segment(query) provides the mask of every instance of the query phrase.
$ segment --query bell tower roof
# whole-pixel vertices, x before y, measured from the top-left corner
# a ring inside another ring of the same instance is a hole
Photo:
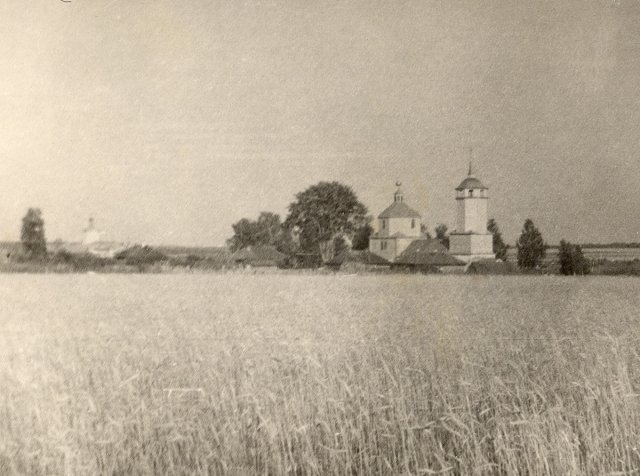
[[[469,167],[468,176],[464,179],[456,189],[458,191],[468,189],[476,189],[487,190],[488,188],[477,178],[473,174],[472,164],[470,160]]]

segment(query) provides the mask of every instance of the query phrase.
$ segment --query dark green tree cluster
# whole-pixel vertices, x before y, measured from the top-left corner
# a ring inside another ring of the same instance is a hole
[[[372,219],[366,215],[367,209],[359,200],[351,188],[337,182],[320,182],[297,194],[296,200],[289,205],[289,213],[283,224],[278,215],[270,212],[262,212],[257,220],[242,219],[232,226],[234,234],[227,242],[232,252],[253,245],[272,245],[282,252],[290,255],[298,251],[320,255],[324,261],[329,261],[336,254],[347,248],[349,241],[354,249],[367,249],[369,245],[369,238],[373,230],[370,224]]]
[[[590,262],[585,258],[580,245],[574,245],[562,239],[560,242],[559,252],[560,272],[565,275],[585,275],[590,273]]]
[[[232,225],[234,233],[233,237],[228,240],[228,245],[233,252],[249,246],[266,245],[273,246],[280,251],[285,253],[290,251],[292,246],[292,241],[290,232],[282,223],[279,215],[269,212],[261,212],[257,220],[252,220],[244,218]]]
[[[507,259],[507,255],[509,246],[505,243],[503,239],[499,228],[495,220],[492,218],[488,220],[487,229],[493,236],[493,251],[497,259],[504,261],[508,260]]]
[[[526,219],[520,236],[516,244],[517,252],[517,262],[519,267],[525,269],[530,269],[539,267],[543,259],[546,255],[546,245],[539,230],[536,228],[531,219]]]
[[[448,231],[448,227],[444,224],[438,224],[435,229],[436,239],[440,241],[440,243],[446,247],[448,249],[449,249],[450,239],[449,241]]]
[[[372,217],[367,217],[366,222],[357,229],[354,234],[352,242],[352,249],[357,250],[365,250],[369,248],[370,237],[374,230],[370,223],[372,221]]]
[[[367,223],[367,210],[350,187],[338,182],[319,182],[296,195],[296,200],[290,204],[288,217],[285,221],[285,226],[293,232],[297,238],[300,249],[309,252],[319,253],[325,263],[336,254],[336,238],[340,238],[352,240],[356,232]]]
[[[47,250],[45,234],[44,221],[42,217],[42,211],[38,208],[29,208],[22,220],[21,237],[21,241],[23,249],[27,258],[31,259],[44,258],[47,254]]]

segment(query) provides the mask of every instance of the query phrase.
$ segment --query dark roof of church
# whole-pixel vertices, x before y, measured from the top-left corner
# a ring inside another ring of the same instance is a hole
[[[445,246],[435,239],[420,239],[412,242],[398,257],[395,261],[395,264],[414,265],[449,266],[453,266],[464,265],[465,263],[451,255]]]
[[[480,180],[473,176],[469,176],[464,179],[456,189],[456,190],[473,189],[488,189]]]
[[[416,211],[411,208],[403,202],[394,202],[381,213],[377,218],[421,218],[421,215]]]

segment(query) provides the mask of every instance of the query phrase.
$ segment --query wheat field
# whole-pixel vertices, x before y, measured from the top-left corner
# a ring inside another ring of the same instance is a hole
[[[245,275],[231,274],[199,275],[2,275],[0,286],[0,474],[68,475],[297,474],[470,474],[637,474],[640,466],[640,282],[634,278],[484,277],[448,276]]]

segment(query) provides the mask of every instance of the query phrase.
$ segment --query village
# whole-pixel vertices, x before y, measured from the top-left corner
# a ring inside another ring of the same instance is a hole
[[[391,204],[377,216],[375,231],[369,226],[371,233],[366,238],[369,244],[363,249],[354,250],[353,236],[342,235],[350,246],[343,245],[341,249],[335,249],[333,255],[324,261],[320,255],[308,250],[293,249],[289,256],[276,246],[268,242],[226,247],[193,248],[174,246],[155,246],[153,254],[148,246],[105,239],[105,232],[97,228],[94,218],[89,218],[80,242],[68,242],[57,240],[47,244],[47,252],[55,257],[92,256],[106,263],[119,259],[130,262],[152,264],[165,260],[170,266],[183,265],[192,266],[201,261],[212,268],[246,268],[271,269],[287,267],[294,268],[316,268],[322,266],[335,270],[342,268],[348,270],[376,270],[393,269],[447,272],[460,272],[473,262],[484,260],[495,261],[493,246],[493,236],[487,229],[488,189],[474,174],[470,163],[467,177],[455,188],[456,219],[455,230],[448,234],[446,245],[442,239],[434,238],[427,232],[421,215],[406,202],[400,182],[396,182],[396,187]],[[3,255],[5,261],[21,251],[19,245],[4,246]]]
[[[575,274],[588,274],[592,269],[603,274],[635,274],[640,271],[632,248],[594,249],[587,260],[581,247],[562,241],[559,248],[548,245],[530,220],[525,223],[522,236],[514,248],[505,244],[495,220],[489,218],[489,189],[476,174],[470,161],[467,174],[455,189],[455,225],[449,233],[447,225],[439,224],[432,237],[420,213],[409,205],[400,181],[396,182],[390,205],[378,214],[375,220],[359,218],[358,227],[348,220],[329,232],[329,239],[322,243],[316,235],[315,241],[306,238],[304,226],[292,229],[291,224],[281,223],[278,215],[264,211],[256,222],[244,218],[233,225],[234,235],[225,246],[196,247],[163,245],[152,246],[106,239],[106,233],[98,228],[94,219],[90,218],[79,242],[58,240],[44,244],[44,222],[38,209],[30,209],[23,221],[22,243],[0,243],[0,269],[5,271],[90,272],[159,272],[235,270],[270,271],[286,269],[324,269],[329,271],[362,272],[395,272],[509,274],[524,272]],[[350,188],[341,184],[322,182],[315,187],[337,187],[352,197],[342,200],[355,202],[351,215],[366,209],[355,198]],[[29,226],[36,230],[29,239]]]

